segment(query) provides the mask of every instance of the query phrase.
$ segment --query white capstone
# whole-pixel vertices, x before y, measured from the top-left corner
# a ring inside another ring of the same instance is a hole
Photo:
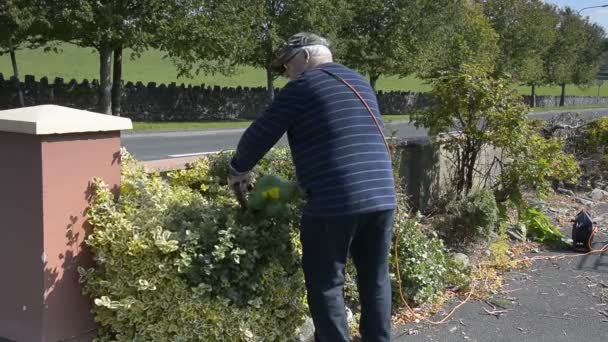
[[[65,107],[53,105],[43,105],[0,111],[0,132],[22,133],[36,135],[61,134],[91,132],[126,130],[132,129],[132,121],[128,118],[118,117]]]

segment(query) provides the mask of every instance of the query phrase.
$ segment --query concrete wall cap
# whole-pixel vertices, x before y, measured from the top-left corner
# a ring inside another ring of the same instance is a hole
[[[0,111],[0,132],[4,132],[21,133],[33,135],[63,134],[74,133],[107,131],[128,130],[132,129],[132,124],[131,119],[102,114],[71,108],[53,105],[42,105],[15,109]]]

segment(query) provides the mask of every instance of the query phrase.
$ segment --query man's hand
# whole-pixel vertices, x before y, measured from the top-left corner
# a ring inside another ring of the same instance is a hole
[[[247,208],[247,200],[246,195],[250,181],[251,175],[251,171],[240,172],[233,168],[231,164],[229,164],[228,184],[235,194],[239,203],[243,208]]]

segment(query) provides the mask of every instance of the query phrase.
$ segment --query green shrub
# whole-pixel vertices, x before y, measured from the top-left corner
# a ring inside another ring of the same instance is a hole
[[[549,218],[537,209],[533,208],[527,208],[521,216],[520,223],[524,226],[522,230],[526,232],[526,237],[534,241],[545,243],[561,243],[564,235],[550,222]]]
[[[120,197],[118,201],[102,182],[97,180],[89,214],[93,230],[87,241],[95,260],[94,269],[79,269],[85,293],[93,298],[95,318],[100,324],[98,341],[276,341],[293,340],[306,312],[304,281],[300,266],[301,248],[299,244],[298,227],[303,199],[295,198],[287,204],[286,215],[273,216],[261,215],[252,210],[242,210],[226,185],[227,164],[231,153],[222,153],[197,160],[190,169],[169,173],[169,182],[156,175],[149,175],[127,154],[123,159]],[[395,261],[398,257],[403,288],[409,299],[417,303],[435,299],[445,286],[466,281],[466,270],[458,268],[444,251],[442,241],[435,236],[428,237],[418,229],[416,222],[405,217],[406,209],[402,200],[395,223],[400,255],[391,255],[391,273],[395,270]],[[288,150],[276,149],[263,159],[255,170],[255,179],[267,174],[275,174],[289,180],[294,180],[294,172]],[[356,311],[357,294],[354,279],[355,273],[350,262],[345,293]]]
[[[497,196],[500,202],[508,200],[514,203],[517,207],[525,205],[522,195],[522,191],[527,189],[534,190],[542,198],[552,192],[551,181],[564,181],[575,184],[581,174],[581,169],[574,155],[564,152],[564,141],[556,138],[545,138],[536,132],[534,127],[527,126],[523,131],[524,136],[510,145],[505,151],[503,160],[504,166],[499,177],[500,187]]]
[[[470,265],[466,265],[461,262],[454,257],[454,255],[450,255],[447,257],[446,266],[447,271],[443,278],[444,286],[449,287],[457,288],[461,289],[466,288],[470,285],[472,268]]]
[[[101,326],[98,341],[223,341],[292,340],[306,312],[297,235],[298,203],[292,205],[290,218],[257,220],[252,213],[240,210],[226,187],[221,185],[219,168],[225,165],[213,158],[199,164],[195,178],[194,171],[172,178],[173,186],[158,177],[146,175],[127,155],[123,164],[121,195],[117,203],[102,182],[97,181],[89,215],[93,231],[86,241],[93,253],[96,265],[94,269],[80,270],[85,292],[95,299],[95,317]],[[199,191],[177,184],[190,185]]]
[[[444,249],[443,241],[432,231],[429,237],[421,230],[417,221],[408,217],[406,211],[401,209],[397,212],[394,229],[394,237],[397,241],[397,254],[393,248],[390,262],[393,275],[394,306],[400,306],[399,284],[397,280],[396,268],[398,259],[398,270],[401,280],[401,291],[407,300],[416,304],[420,304],[438,299],[442,292],[447,286],[460,287],[466,287],[470,282],[470,268],[463,265],[447,254]]]
[[[447,240],[452,242],[467,241],[475,241],[488,239],[496,230],[499,220],[499,211],[493,192],[483,189],[472,193],[462,200],[455,199],[446,206],[446,213],[437,220],[434,225],[436,230],[444,232]]]
[[[583,133],[584,132],[583,136],[585,145],[585,150],[588,152],[595,152],[604,150],[608,150],[608,117],[604,117],[599,119],[590,122],[584,129]]]

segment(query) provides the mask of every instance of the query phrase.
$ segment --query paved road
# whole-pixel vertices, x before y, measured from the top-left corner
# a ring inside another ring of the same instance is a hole
[[[139,160],[154,160],[202,154],[222,150],[231,150],[235,148],[244,129],[216,129],[189,131],[182,131],[139,133],[127,133],[123,135],[122,141],[127,150]],[[386,132],[387,136],[392,136],[396,132],[394,136],[398,138],[409,137],[420,137],[428,135],[425,129],[416,129],[413,124],[406,121],[387,123]],[[579,111],[583,117],[587,118],[608,115],[608,109],[593,109]],[[530,116],[542,118],[549,118],[568,111],[554,111],[550,112],[529,114]],[[287,144],[284,136],[279,143]]]
[[[601,342],[608,341],[608,252],[600,254],[575,257],[574,252],[567,250],[561,250],[528,255],[532,257],[541,255],[554,256],[568,254],[567,258],[545,261],[537,261],[528,269],[512,271],[507,274],[504,288],[489,301],[504,306],[495,308],[503,313],[496,316],[488,314],[486,310],[492,311],[494,308],[485,302],[471,301],[461,307],[447,323],[442,325],[410,324],[395,328],[393,342],[441,342],[445,341],[482,342],[568,342],[576,341]],[[599,250],[608,243],[608,203],[598,203],[591,208],[592,217],[598,222],[599,231],[594,240],[593,247]],[[562,202],[557,209],[568,217],[573,217],[578,212],[580,205],[572,200]],[[543,210],[566,236],[570,236],[570,223],[559,224],[555,219],[558,215],[548,210]],[[445,311],[433,319],[438,320],[445,316]]]

